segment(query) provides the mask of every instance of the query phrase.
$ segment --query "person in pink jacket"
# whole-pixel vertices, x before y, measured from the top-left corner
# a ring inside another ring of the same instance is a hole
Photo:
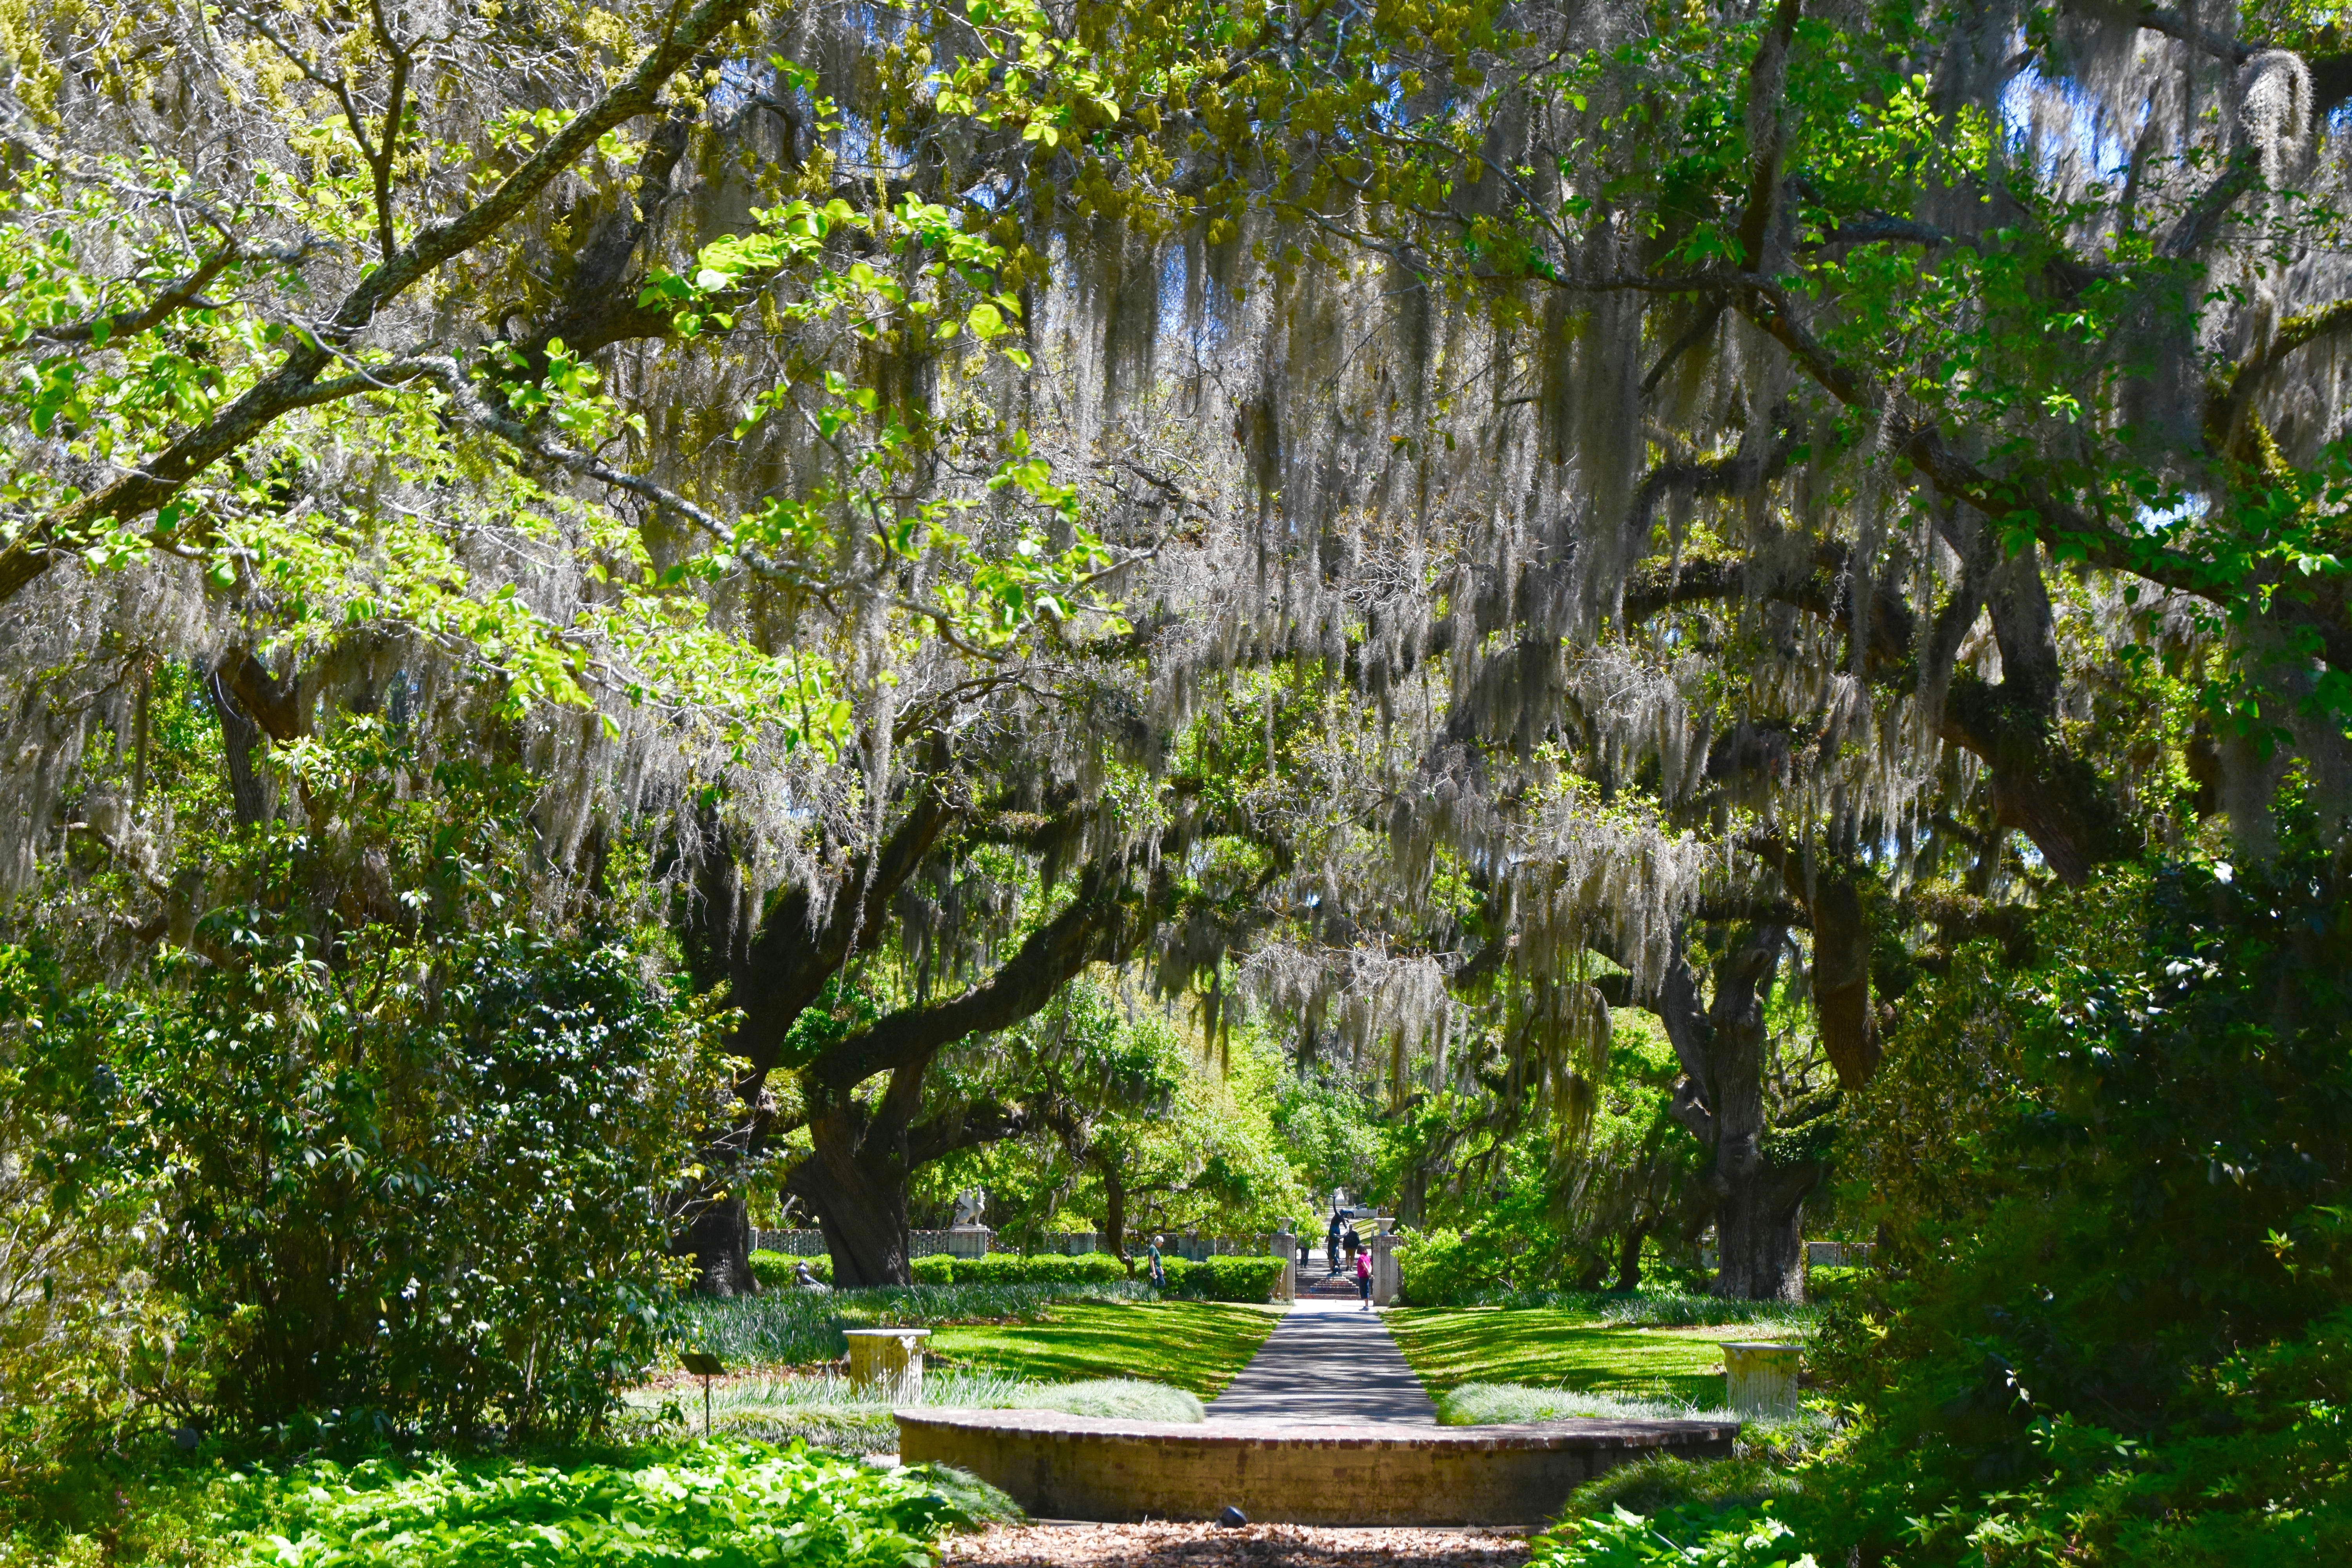
[[[1370,1304],[1372,1279],[1370,1248],[1362,1248],[1357,1252],[1355,1259],[1355,1276],[1360,1297],[1360,1310],[1369,1310]]]

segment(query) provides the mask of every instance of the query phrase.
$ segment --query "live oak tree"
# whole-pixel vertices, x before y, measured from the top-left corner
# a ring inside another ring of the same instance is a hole
[[[1907,979],[1974,934],[2018,940],[2020,902],[2218,816],[2259,855],[2273,787],[2294,773],[2326,805],[2340,752],[2335,274],[2334,37],[2284,13],[2230,27],[2169,12],[1268,6],[926,6],[887,35],[849,13],[724,6],[497,16],[453,7],[128,13],[95,35],[39,6],[10,36],[9,447],[0,604],[10,627],[8,876],[132,864],[127,931],[187,941],[206,895],[138,785],[81,787],[93,737],[139,757],[157,660],[196,662],[243,820],[312,812],[290,765],[350,716],[395,710],[450,748],[491,739],[550,781],[532,815],[552,887],[581,887],[630,835],[664,844],[660,883],[698,973],[738,1006],[742,1106],[713,1144],[712,1193],[736,1152],[804,1117],[816,1151],[793,1179],[835,1223],[845,1278],[891,1278],[909,1162],[1015,1126],[1015,1106],[954,1108],[924,1089],[940,1051],[1033,1014],[1088,963],[1148,954],[1163,985],[1281,1013],[1302,1047],[1577,1121],[1618,999],[1661,1012],[1722,1190],[1727,1291],[1787,1291],[1807,1163],[1772,1168],[1748,1022],[1776,987],[1801,987],[1841,1085],[1867,1083]],[[877,953],[926,977],[831,1039],[814,1027]],[[741,1227],[721,1198],[694,1247],[727,1260]]]
[[[1457,7],[1439,27],[1323,26],[1311,51],[1330,112],[1267,194],[1255,231],[1286,270],[1291,312],[1268,311],[1255,421],[1239,429],[1322,605],[1324,646],[1385,714],[1417,662],[1443,660],[1449,700],[1388,824],[1408,878],[1447,843],[1527,891],[1548,861],[1578,889],[1538,931],[1515,912],[1509,963],[1529,983],[1577,982],[1578,953],[1645,937],[1626,996],[1660,1009],[1689,1077],[1690,1120],[1717,1151],[1728,1292],[1778,1294],[1792,1287],[1801,1172],[1759,1165],[1751,1051],[1732,1047],[1770,969],[1724,958],[1799,946],[1819,1035],[1843,1088],[1868,1083],[1909,979],[1970,937],[2021,941],[2021,900],[2222,822],[2242,857],[2267,855],[2276,790],[2341,822],[2347,636],[2341,534],[2342,145],[2327,114],[2347,85],[2337,36],[2294,9],[2194,17],[2161,7],[1869,8],[1788,4],[1754,7]],[[1590,865],[1502,835],[1565,772],[1608,798],[1648,798],[1706,847],[1675,875],[1656,857]]]
[[[659,839],[707,979],[733,982],[745,1094],[756,1102],[768,1052],[824,979],[879,940],[990,764],[1029,784],[1095,745],[961,746],[955,733],[984,716],[1002,742],[1032,695],[1054,709],[1065,670],[1037,647],[1123,629],[1100,593],[1112,560],[1008,411],[1007,376],[1023,367],[1019,256],[856,157],[834,98],[869,37],[840,15],[715,5],[522,16],[446,5],[128,12],[94,34],[70,8],[26,13],[7,90],[12,463],[0,566],[12,687],[10,883],[133,871],[106,961],[138,963],[143,943],[189,944],[222,891],[142,781],[158,664],[192,661],[218,721],[236,822],[357,831],[307,780],[306,760],[381,714],[421,738],[426,761],[488,749],[543,776],[533,812],[550,905],[606,898],[605,860],[633,837]],[[909,1010],[806,1073],[821,1129],[866,1126],[858,1084],[888,1073],[887,1126],[941,1044],[1034,1013],[1079,967],[1135,941],[1123,847],[1085,873],[1080,896],[971,995]],[[1003,830],[1052,854],[1083,844],[1089,801],[1057,800],[1062,820]],[[846,1228],[872,1220],[855,1161],[833,1161],[825,1209]],[[904,1273],[886,1197],[860,1272]],[[1009,84],[1024,110],[1097,89],[1064,69],[1042,96]],[[752,942],[761,896],[781,886],[785,914]],[[92,737],[134,757],[126,781],[109,776]],[[1017,164],[1039,141],[1014,131],[996,151]]]

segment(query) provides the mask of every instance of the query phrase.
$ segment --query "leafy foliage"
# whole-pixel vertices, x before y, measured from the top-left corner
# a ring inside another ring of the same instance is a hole
[[[1170,1258],[1162,1261],[1170,1297],[1244,1302],[1267,1301],[1282,1272],[1283,1259],[1272,1257],[1219,1256],[1197,1260]]]
[[[2346,931],[2335,853],[2307,844],[2270,868],[2170,864],[2055,901],[2043,933],[2048,967],[1991,987],[1980,968],[1955,972],[1953,1006],[1921,1012],[1888,1079],[1888,1098],[1934,1096],[1954,1062],[1990,1068],[2000,1101],[1954,1117],[1929,1141],[1875,1120],[1857,1122],[1856,1138],[1899,1171],[1930,1161],[1945,1184],[1890,1183],[1886,1217],[1910,1264],[1871,1301],[1832,1313],[1831,1360],[1865,1417],[1824,1487],[1849,1488],[1861,1503],[1827,1538],[1948,1562],[1990,1540],[2021,1561],[2070,1555],[2095,1561],[2294,1561],[2347,1539],[2352,1453],[2324,1372],[2344,1354],[2347,1293],[2335,1194],[2352,1165],[2344,1133],[2352,1096],[2343,1037]],[[1958,1089],[1974,1101],[1980,1082],[1964,1073]]]
[[[830,1257],[797,1258],[765,1250],[755,1250],[750,1257],[754,1278],[762,1289],[788,1289],[793,1288],[801,1267],[805,1266],[812,1276],[821,1283],[830,1284],[832,1269]]]
[[[1423,1307],[1460,1305],[1496,1288],[1507,1259],[1497,1255],[1494,1248],[1449,1229],[1435,1229],[1415,1234],[1397,1247],[1403,1300],[1410,1305]]]
[[[1129,1279],[1133,1273],[1123,1260],[1108,1253],[1076,1255],[992,1253],[982,1258],[960,1258],[939,1253],[917,1260],[915,1267],[918,1281],[924,1284],[1002,1285],[1103,1283]]]
[[[1679,1510],[1653,1518],[1618,1506],[1609,1516],[1583,1519],[1540,1541],[1530,1562],[1549,1568],[1649,1568],[1653,1565],[1688,1565],[1692,1568],[1821,1568],[1812,1553],[1802,1550],[1798,1531],[1773,1513],[1769,1502],[1757,1511],[1727,1516],[1709,1510]]]
[[[271,1522],[228,1561],[241,1568],[326,1568],[329,1563],[412,1568],[487,1568],[492,1564],[761,1564],[785,1558],[835,1568],[907,1568],[928,1561],[927,1544],[948,1526],[971,1521],[969,1510],[929,1485],[922,1470],[881,1472],[849,1459],[751,1444],[712,1442],[683,1449],[668,1459],[631,1468],[591,1464],[564,1468],[527,1464],[402,1466],[380,1459],[348,1468],[320,1462],[263,1482],[277,1504]]]
[[[72,1159],[79,1131],[42,1087],[48,1068],[58,983],[54,966],[28,948],[0,944],[0,1450],[29,1466],[104,1426],[120,1405],[133,1359],[169,1339],[178,1324],[172,1306],[151,1296],[140,1266],[150,1258],[142,1236],[154,1192],[137,1173],[121,1169],[92,1170]],[[0,1486],[15,1465],[0,1460]]]
[[[572,1433],[594,1423],[653,1350],[677,1267],[667,1256],[668,1207],[723,1092],[713,1010],[647,983],[644,953],[620,932],[527,927],[506,919],[520,849],[497,819],[515,781],[451,773],[402,801],[400,756],[357,748],[345,775],[313,759],[312,788],[347,792],[377,828],[370,875],[391,882],[372,921],[292,894],[351,873],[336,836],[273,830],[221,846],[252,901],[208,916],[193,953],[169,955],[138,984],[70,987],[57,971],[15,1029],[30,1103],[56,1120],[47,1161],[63,1200],[126,1182],[141,1188],[161,1236],[141,1260],[185,1316],[184,1334],[152,1350],[131,1375],[180,1418],[253,1429],[312,1417],[465,1436],[495,1426]]]

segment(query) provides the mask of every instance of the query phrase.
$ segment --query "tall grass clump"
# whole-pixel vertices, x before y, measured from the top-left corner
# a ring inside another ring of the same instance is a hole
[[[1469,1383],[1445,1392],[1437,1398],[1437,1422],[1443,1426],[1478,1426],[1585,1418],[1652,1421],[1678,1420],[1741,1421],[1739,1414],[1721,1406],[1704,1407],[1663,1393],[1645,1396],[1512,1384]]]
[[[1723,1406],[1704,1406],[1675,1397],[1663,1390],[1646,1396],[1553,1387],[1473,1383],[1444,1392],[1436,1399],[1438,1425],[1456,1426],[1500,1425],[1582,1419],[1637,1421],[1704,1421],[1738,1425],[1734,1453],[1742,1459],[1789,1463],[1818,1449],[1831,1435],[1834,1425],[1826,1414],[1809,1409],[1780,1418],[1757,1417]]]
[[[671,1309],[671,1336],[681,1347],[707,1352],[733,1365],[803,1365],[836,1360],[845,1354],[845,1328],[929,1326],[950,1322],[1024,1322],[1038,1321],[1052,1305],[1069,1302],[1145,1300],[1151,1295],[1148,1284],[1122,1281],[997,1285],[923,1285],[824,1292],[779,1290],[754,1297],[681,1299]]]
[[[1061,1384],[1038,1383],[993,1372],[927,1373],[919,1394],[909,1400],[887,1388],[856,1386],[839,1375],[735,1378],[712,1389],[709,1419],[717,1435],[782,1444],[797,1438],[814,1447],[852,1455],[895,1450],[898,1437],[892,1412],[909,1404],[941,1408],[1045,1409],[1098,1418],[1198,1424],[1205,1415],[1200,1400],[1181,1389],[1138,1379],[1108,1379]],[[634,1394],[625,1421],[648,1436],[698,1433],[703,1416],[698,1392],[684,1384],[667,1391]]]
[[[1495,1289],[1470,1293],[1447,1306],[1560,1310],[1606,1324],[1645,1327],[1682,1327],[1751,1325],[1773,1337],[1801,1338],[1812,1333],[1824,1310],[1817,1305],[1724,1299],[1699,1293],[1626,1293]]]

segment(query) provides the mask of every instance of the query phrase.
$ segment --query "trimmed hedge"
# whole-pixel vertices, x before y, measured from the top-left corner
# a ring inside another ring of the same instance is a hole
[[[763,1289],[790,1289],[795,1284],[795,1265],[806,1262],[817,1279],[829,1285],[832,1280],[832,1261],[829,1256],[802,1258],[762,1249],[750,1253],[750,1265],[754,1279]]]
[[[1082,1255],[1034,1255],[994,1254],[980,1258],[960,1258],[942,1254],[916,1258],[910,1267],[917,1284],[1085,1284],[1115,1282],[1130,1277],[1116,1255],[1100,1252]]]
[[[1166,1295],[1193,1299],[1260,1303],[1268,1300],[1281,1276],[1285,1260],[1277,1257],[1240,1255],[1216,1257],[1196,1262],[1180,1258],[1165,1258]]]
[[[992,1254],[982,1258],[960,1258],[941,1253],[915,1258],[909,1267],[916,1285],[1064,1285],[1105,1284],[1146,1278],[1139,1257],[1132,1272],[1113,1254],[1098,1252],[1080,1255]],[[1168,1296],[1192,1299],[1259,1302],[1268,1300],[1279,1279],[1283,1259],[1268,1256],[1224,1256],[1196,1262],[1171,1257],[1164,1259]],[[751,1254],[752,1272],[763,1289],[789,1289],[794,1264],[806,1260],[820,1279],[832,1282],[830,1258],[802,1259],[763,1250]]]

